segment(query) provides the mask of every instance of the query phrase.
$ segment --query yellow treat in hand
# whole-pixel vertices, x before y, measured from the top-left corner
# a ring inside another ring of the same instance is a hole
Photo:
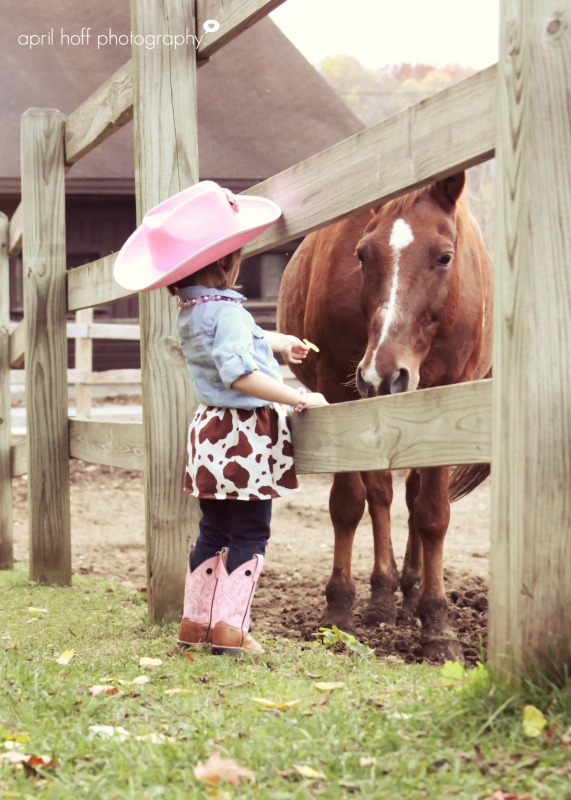
[[[318,353],[320,351],[318,347],[307,339],[303,339],[303,341],[309,348]]]

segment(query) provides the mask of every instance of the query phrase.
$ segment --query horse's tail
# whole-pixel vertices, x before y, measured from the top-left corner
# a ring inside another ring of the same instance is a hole
[[[490,464],[473,464],[456,467],[452,473],[450,478],[448,494],[451,503],[469,494],[489,476],[490,472]]]

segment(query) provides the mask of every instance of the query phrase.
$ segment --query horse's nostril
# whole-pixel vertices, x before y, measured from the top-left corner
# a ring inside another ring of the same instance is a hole
[[[408,369],[404,368],[400,368],[393,373],[390,386],[390,393],[393,394],[402,393],[407,391],[410,383],[410,373]]]

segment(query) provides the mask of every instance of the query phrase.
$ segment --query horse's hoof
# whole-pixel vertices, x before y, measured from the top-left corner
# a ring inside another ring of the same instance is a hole
[[[401,581],[401,589],[403,596],[403,600],[402,609],[405,616],[409,619],[411,619],[419,615],[417,609],[420,593],[420,579],[415,575],[403,577]]]
[[[464,658],[462,648],[459,641],[454,638],[441,638],[436,637],[432,638],[423,638],[421,646],[422,657],[434,663],[443,663],[446,661],[457,661],[463,664]]]
[[[385,597],[371,599],[368,603],[363,613],[362,619],[365,626],[370,627],[374,627],[384,623],[391,626],[395,626],[397,621],[397,608],[394,596],[392,594]]]
[[[323,613],[319,623],[319,627],[331,629],[335,625],[339,630],[349,634],[354,635],[356,631],[354,618],[351,610],[337,608],[327,606]]]

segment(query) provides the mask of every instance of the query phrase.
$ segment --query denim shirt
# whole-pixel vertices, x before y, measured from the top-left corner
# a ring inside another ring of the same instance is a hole
[[[282,383],[279,366],[261,328],[257,326],[252,316],[240,303],[210,300],[190,307],[179,308],[177,323],[179,337],[198,401],[209,406],[250,409],[269,405],[268,401],[247,395],[231,388],[232,383],[242,376],[250,374],[257,369]],[[187,300],[213,294],[242,301],[247,298],[233,290],[219,290],[202,286],[190,286],[179,289],[180,299]]]

